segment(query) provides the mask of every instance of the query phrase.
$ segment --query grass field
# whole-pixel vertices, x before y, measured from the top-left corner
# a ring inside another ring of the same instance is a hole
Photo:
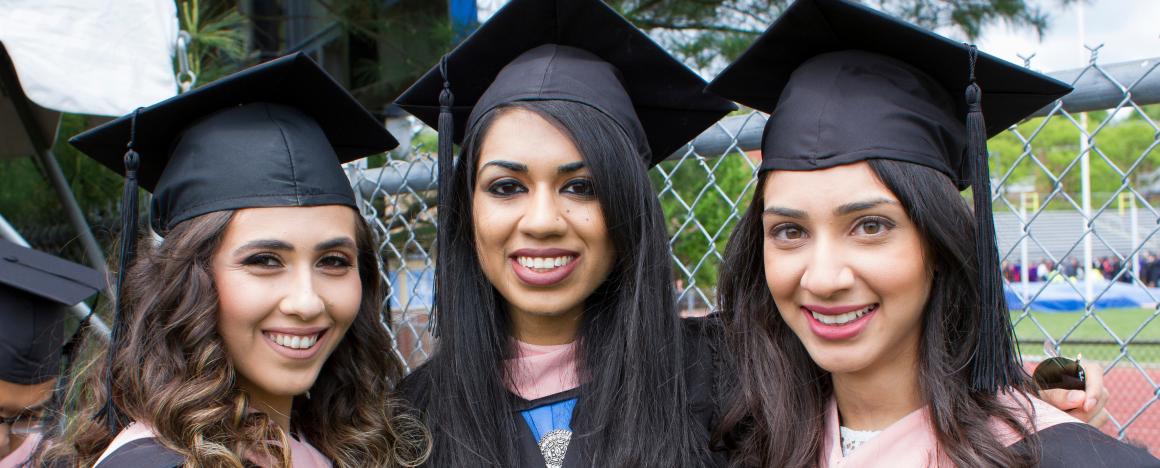
[[[1061,354],[1072,357],[1081,352],[1087,359],[1110,361],[1121,355],[1121,350],[1108,330],[1122,341],[1132,337],[1132,342],[1126,349],[1127,355],[1143,363],[1160,363],[1160,319],[1153,319],[1158,313],[1152,309],[1129,308],[1125,309],[1105,309],[1095,311],[1092,317],[1085,317],[1083,312],[1053,313],[1031,312],[1025,317],[1022,312],[1012,312],[1012,319],[1015,324],[1015,332],[1020,342],[1021,350],[1024,355],[1043,355],[1044,331],[1057,340],[1063,339]],[[1072,341],[1090,341],[1094,340],[1110,342],[1106,344],[1068,343]],[[1100,324],[1096,317],[1103,321],[1107,328]],[[1032,316],[1039,326],[1031,321]]]

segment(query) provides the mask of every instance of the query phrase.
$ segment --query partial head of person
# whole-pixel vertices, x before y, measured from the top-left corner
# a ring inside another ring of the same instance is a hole
[[[4,240],[0,240],[0,419],[0,462],[12,462],[12,467],[29,459],[52,416],[51,404],[62,365],[62,354],[66,346],[65,321],[69,308],[91,297],[104,287],[104,278],[99,272],[84,266]]]
[[[662,214],[646,172],[736,107],[702,90],[706,82],[599,0],[515,0],[508,3],[401,96],[396,103],[440,132],[440,220],[435,321],[440,347],[425,371],[436,379],[454,379],[496,403],[494,411],[473,410],[461,394],[432,395],[434,418],[450,420],[445,447],[437,438],[434,458],[447,466],[487,463],[511,466],[515,448],[494,440],[494,432],[513,433],[503,361],[514,356],[513,339],[538,346],[578,342],[590,388],[577,407],[578,424],[604,428],[576,451],[615,467],[634,456],[644,464],[687,466],[657,430],[672,415],[656,415],[656,427],[639,427],[650,418],[623,417],[640,398],[675,399],[674,391],[640,376],[625,377],[628,367],[642,366],[667,376],[675,371],[668,337],[678,332]],[[461,144],[458,162],[452,165],[451,145]],[[622,438],[622,429],[640,439],[635,443]],[[472,375],[452,375],[453,369],[471,370]]]
[[[397,142],[348,92],[305,55],[295,54],[264,63],[190,92],[143,109],[70,139],[71,144],[128,179],[121,275],[106,382],[97,370],[89,374],[98,391],[88,395],[90,401],[107,403],[81,408],[80,421],[68,429],[76,447],[98,449],[78,454],[81,462],[92,463],[120,428],[132,421],[145,426],[192,464],[251,462],[289,463],[295,440],[309,441],[327,458],[345,465],[413,463],[423,453],[412,423],[396,417],[397,407],[386,397],[401,374],[401,364],[388,350],[391,342],[383,324],[381,279],[374,244],[341,163],[391,149]],[[157,236],[135,237],[135,184],[152,193],[148,223]]]
[[[721,278],[720,297],[724,320],[741,333],[731,334],[734,353],[765,356],[738,362],[743,395],[801,393],[794,406],[770,401],[762,414],[819,411],[842,384],[879,381],[918,382],[894,387],[929,405],[940,432],[966,434],[963,439],[944,438],[946,453],[956,465],[1007,465],[1019,458],[986,434],[986,416],[1011,414],[993,410],[996,394],[1030,388],[1014,347],[1012,330],[1003,297],[992,216],[986,140],[1068,93],[1070,86],[846,0],[801,0],[791,5],[766,32],[710,85],[709,90],[770,114],[762,137],[762,158],[755,198],[731,238]],[[774,466],[817,458],[819,446],[801,443],[800,435],[759,424],[747,435],[757,458]],[[804,428],[804,438],[820,440],[820,425]],[[973,212],[959,192],[973,189]],[[803,392],[795,383],[810,382]]]

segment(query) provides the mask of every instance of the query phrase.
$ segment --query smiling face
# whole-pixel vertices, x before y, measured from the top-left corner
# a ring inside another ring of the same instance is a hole
[[[355,211],[346,206],[321,206],[317,207],[257,208],[239,210],[234,215],[212,260],[212,276],[219,295],[218,329],[230,358],[237,371],[239,384],[260,404],[265,400],[286,400],[310,390],[324,363],[342,339],[358,313],[362,291],[357,262]],[[267,401],[266,406],[278,406]]]
[[[820,367],[834,374],[874,372],[886,365],[915,366],[920,337],[923,308],[930,293],[932,277],[925,262],[920,234],[892,192],[883,185],[866,162],[813,171],[774,171],[768,175],[763,196],[764,261],[766,281],[780,314]]]
[[[483,139],[474,180],[472,203],[475,239],[478,257],[485,276],[506,301],[516,337],[527,342],[541,344],[571,341],[577,329],[585,300],[608,276],[614,262],[614,248],[606,228],[601,207],[582,156],[567,134],[534,112],[515,108],[503,110],[495,118]]]

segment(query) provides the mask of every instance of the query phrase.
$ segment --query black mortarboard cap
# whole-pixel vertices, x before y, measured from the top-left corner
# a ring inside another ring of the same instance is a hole
[[[59,371],[61,352],[65,344],[63,327],[67,308],[92,296],[104,287],[104,278],[100,273],[90,268],[0,239],[0,380],[21,385],[37,384],[56,377]]]
[[[971,362],[971,388],[990,395],[1016,380],[1020,369],[1013,345],[1012,330],[1003,301],[993,223],[986,140],[1071,91],[1070,86],[1049,77],[1009,63],[867,7],[844,0],[799,0],[786,9],[743,55],[710,84],[708,90],[771,114],[763,133],[761,170],[815,170],[871,159],[891,159],[929,166],[947,175],[961,190],[973,185],[980,278],[980,339]]]
[[[452,212],[445,206],[451,190],[452,150],[490,109],[518,101],[561,100],[588,105],[612,119],[633,142],[639,155],[651,166],[657,164],[736,107],[733,103],[704,91],[705,81],[661,48],[647,36],[600,0],[512,0],[497,12],[400,96],[396,103],[438,131],[439,215],[441,222]],[[437,246],[451,245],[445,230],[439,230]],[[437,273],[436,290],[448,283],[441,268]],[[442,309],[440,296],[436,295],[436,310]]]
[[[114,318],[110,340],[110,363],[120,340],[121,292],[126,267],[131,263],[137,224],[137,184],[153,193],[150,214],[152,228],[163,235],[178,223],[211,212],[242,208],[341,205],[357,208],[353,190],[339,164],[394,148],[398,143],[383,126],[340,85],[302,52],[282,57],[223,78],[205,86],[142,109],[72,138],[69,143],[126,178],[122,211],[122,240],[115,291]],[[116,432],[123,421],[110,400],[98,416],[107,420],[111,432]]]
[[[453,141],[459,144],[481,116],[494,107],[517,101],[538,100],[567,100],[589,105],[612,118],[628,134],[642,156],[654,164],[664,159],[736,107],[731,102],[703,91],[705,81],[667,52],[636,27],[599,0],[512,0],[444,58],[442,65],[434,67],[397,99],[398,105],[433,127],[438,128],[441,92],[446,81],[452,94]]]
[[[355,205],[352,189],[339,164],[396,147],[397,142],[377,119],[364,109],[346,90],[304,54],[296,53],[244,70],[197,89],[150,106],[71,138],[71,144],[111,169],[126,174],[123,158],[130,140],[141,161],[137,175],[140,186],[152,193],[151,222],[157,232],[164,233],[180,222],[212,211],[269,206]]]

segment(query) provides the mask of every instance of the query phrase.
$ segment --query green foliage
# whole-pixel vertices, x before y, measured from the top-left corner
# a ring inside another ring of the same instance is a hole
[[[354,64],[354,92],[363,102],[387,102],[397,96],[435,64],[440,56],[451,47],[453,34],[448,13],[446,1],[414,0],[401,0],[390,2],[368,2],[364,0],[315,0],[327,10],[342,27],[356,38],[373,44],[378,53],[377,57]]]
[[[674,255],[691,271],[692,275],[678,270],[675,275],[689,287],[699,287],[706,292],[715,288],[718,275],[718,266],[730,233],[739,218],[733,207],[739,212],[748,206],[751,198],[755,163],[739,153],[731,153],[719,158],[696,159],[691,157],[681,161],[666,161],[650,172],[664,211]]]
[[[696,69],[717,69],[738,56],[789,4],[790,0],[605,0],[639,27],[648,30],[664,46]],[[1042,35],[1050,19],[1047,13],[1026,0],[883,0],[876,3],[885,11],[929,29],[950,27],[970,40],[977,39],[985,25],[1001,22],[1016,27],[1030,28]],[[1057,0],[1058,4],[1065,5],[1075,0]]]
[[[25,226],[64,223],[63,209],[50,183],[32,154],[27,157],[0,161],[0,213],[18,226]],[[54,153],[65,177],[83,209],[87,209],[90,215],[105,211],[120,197],[120,177],[84,155],[67,143],[67,139],[83,130],[87,125],[86,118],[78,115],[64,114],[54,147]]]
[[[1030,183],[1041,195],[1041,201],[1047,203],[1046,195],[1054,189],[1056,178],[1062,183],[1062,191],[1079,202],[1081,187],[1081,169],[1078,160],[1080,153],[1080,114],[1074,114],[1074,122],[1064,115],[1033,119],[1016,127],[1018,135],[1007,131],[989,141],[992,177],[1003,177],[1009,173],[1008,183]],[[1088,129],[1094,149],[1089,155],[1092,190],[1103,198],[1093,198],[1093,205],[1098,208],[1125,184],[1135,184],[1138,176],[1160,169],[1160,152],[1152,147],[1160,136],[1154,126],[1156,120],[1149,121],[1135,110],[1125,117],[1110,118],[1107,112],[1101,111],[1088,114]],[[1058,194],[1048,206],[1062,208],[1070,205]],[[1160,105],[1145,106],[1145,114],[1156,113]],[[1033,138],[1028,146],[1021,141],[1020,137]]]
[[[187,0],[180,3],[180,18],[181,28],[190,34],[190,43],[188,49],[189,63],[191,70],[197,77],[198,85],[209,83],[238,69],[238,64],[246,55],[244,31],[246,20],[238,11],[235,5],[208,1],[204,3],[199,0]]]

